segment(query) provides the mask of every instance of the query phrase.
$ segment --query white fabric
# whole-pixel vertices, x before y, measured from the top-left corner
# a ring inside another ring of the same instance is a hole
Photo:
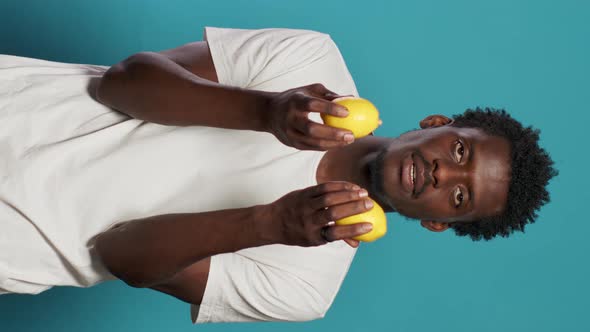
[[[57,285],[86,287],[115,278],[97,261],[93,248],[93,237],[119,221],[169,213],[198,212],[250,206],[269,203],[291,191],[315,185],[317,165],[325,152],[302,151],[285,146],[268,133],[197,126],[184,127],[168,126],[142,121],[112,110],[93,100],[88,94],[87,87],[109,68],[104,66],[69,64],[20,57],[0,55],[0,238],[0,292],[36,294]],[[302,321],[323,317],[336,295],[356,251],[340,240],[324,246],[309,248],[279,245],[257,247],[212,257],[209,277],[202,304],[190,306],[193,323],[268,320]],[[259,90],[278,91],[318,82],[338,93],[358,96],[355,86],[337,47],[328,35],[309,30],[275,29],[250,30],[205,28],[220,83]],[[322,122],[317,113],[309,116],[315,121]]]

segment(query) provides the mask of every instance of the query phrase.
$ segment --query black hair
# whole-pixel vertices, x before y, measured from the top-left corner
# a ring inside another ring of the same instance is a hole
[[[479,108],[473,109],[468,109],[462,114],[454,115],[451,126],[477,128],[489,135],[504,137],[510,142],[511,158],[511,171],[507,202],[504,211],[498,215],[479,219],[468,222],[459,222],[450,224],[458,236],[469,236],[475,241],[483,239],[489,240],[497,236],[507,237],[515,231],[524,232],[525,225],[536,221],[538,208],[550,201],[550,196],[546,187],[551,178],[558,175],[558,171],[553,168],[553,162],[547,152],[538,145],[540,131],[531,127],[525,127],[519,122],[514,119],[503,109],[485,108]]]

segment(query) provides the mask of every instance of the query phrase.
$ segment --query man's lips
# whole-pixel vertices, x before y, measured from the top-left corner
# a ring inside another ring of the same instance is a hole
[[[403,159],[402,163],[401,172],[400,177],[401,175],[401,183],[404,191],[411,195],[415,192],[415,185],[412,180],[412,168],[414,165],[413,154],[409,154],[406,158]]]
[[[427,181],[427,174],[425,174],[429,168],[424,159],[419,153],[411,153],[402,161],[401,174],[401,183],[404,191],[414,198],[418,197],[424,190],[429,181]],[[414,168],[415,177],[415,181],[412,181],[412,168]]]
[[[420,157],[422,156],[416,155],[415,160],[416,175],[416,179],[414,185],[415,189],[414,190],[414,195],[417,197],[420,193],[424,191],[425,181],[425,173],[424,175],[425,168],[424,159]]]

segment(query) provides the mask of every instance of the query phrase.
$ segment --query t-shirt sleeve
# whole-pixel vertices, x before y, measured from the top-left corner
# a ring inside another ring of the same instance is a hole
[[[204,33],[204,39],[208,42],[219,83],[244,88],[280,91],[314,83],[322,83],[329,89],[341,95],[351,95],[358,96],[358,92],[342,56],[336,44],[328,34],[311,30],[278,28],[260,29],[239,29],[206,27]]]
[[[314,287],[304,280],[288,272],[272,266],[260,263],[236,253],[229,253],[212,256],[208,280],[202,302],[199,306],[191,304],[191,318],[194,323],[272,321],[306,321],[323,318],[330,305]]]

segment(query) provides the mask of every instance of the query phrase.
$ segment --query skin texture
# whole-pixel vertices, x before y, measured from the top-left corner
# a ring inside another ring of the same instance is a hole
[[[505,138],[486,135],[479,129],[453,127],[449,118],[441,115],[433,115],[422,120],[420,124],[423,129],[411,131],[395,138],[388,138],[367,136],[348,146],[328,151],[321,161],[316,175],[318,183],[335,180],[348,181],[358,184],[369,191],[369,195],[381,205],[386,212],[396,211],[404,216],[421,220],[422,226],[432,231],[442,231],[448,229],[451,222],[468,222],[477,218],[501,213],[506,204],[510,175],[510,144]],[[417,190],[408,185],[410,175],[409,168],[413,163],[417,165],[416,178]]]

